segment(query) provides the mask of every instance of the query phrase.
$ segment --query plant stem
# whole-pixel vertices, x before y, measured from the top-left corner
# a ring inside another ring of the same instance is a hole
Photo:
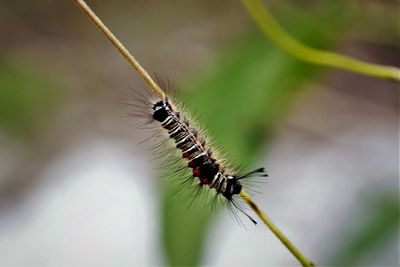
[[[315,266],[313,262],[306,258],[289,240],[276,226],[263,211],[259,209],[258,205],[252,200],[250,196],[246,191],[242,189],[240,193],[240,195],[242,198],[251,208],[264,223],[273,233],[286,247],[296,258],[301,264],[303,266],[308,266],[306,267]]]
[[[262,2],[261,0],[241,0],[248,12],[261,29],[265,35],[278,45],[281,49],[294,56],[300,59],[311,63],[333,67],[383,79],[387,79],[400,82],[400,69],[392,66],[384,66],[377,64],[368,63],[357,59],[331,52],[315,49],[307,46],[295,39],[285,31],[277,21],[273,17],[266,6]]]
[[[155,83],[151,77],[135,58],[119,40],[115,36],[101,20],[97,16],[86,3],[82,0],[75,0],[76,3],[80,8],[87,16],[99,29],[104,35],[124,57],[128,62],[134,69],[138,75],[142,78],[145,83],[149,85],[151,90],[158,96],[163,99],[166,95],[162,89],[161,89],[157,83]]]
[[[164,99],[166,96],[165,92],[160,88],[158,84],[154,82],[152,78],[133,56],[125,47],[113,34],[97,16],[83,0],[74,0],[81,9],[95,24],[100,30],[111,42],[120,52],[131,65],[138,74],[156,95]],[[269,219],[258,207],[255,203],[246,192],[242,188],[240,195],[244,200],[254,211],[257,215],[268,227],[281,241],[287,248],[298,260],[303,266],[315,266],[312,262],[303,256],[299,251],[287,238]]]

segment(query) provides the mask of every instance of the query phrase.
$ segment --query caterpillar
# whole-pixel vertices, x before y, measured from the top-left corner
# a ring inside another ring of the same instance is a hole
[[[234,201],[234,196],[240,194],[243,187],[241,180],[255,174],[266,177],[268,175],[264,172],[264,168],[260,168],[242,175],[238,175],[227,170],[221,162],[213,154],[213,150],[207,146],[206,140],[199,134],[199,130],[192,126],[188,118],[181,113],[170,100],[167,94],[164,98],[153,101],[145,101],[150,112],[150,117],[146,124],[154,122],[158,123],[158,127],[162,128],[169,139],[174,141],[176,149],[180,151],[181,157],[187,161],[187,165],[184,167],[191,170],[192,179],[198,179],[198,183],[199,187],[207,186],[210,190],[214,190],[216,196],[221,195],[228,203],[247,217],[253,224],[258,224],[239,204]],[[158,78],[157,77],[158,84],[162,84]],[[138,108],[143,108],[143,105],[139,105]]]
[[[255,209],[255,204],[251,201],[246,193],[242,192],[243,186],[240,180],[255,174],[262,176],[268,176],[264,172],[264,168],[260,168],[243,175],[238,175],[225,170],[222,164],[214,157],[211,149],[206,147],[206,141],[199,136],[199,131],[190,126],[189,120],[178,111],[169,99],[167,94],[161,88],[153,79],[125,47],[102,22],[83,0],[74,0],[81,9],[95,24],[119,51],[131,65],[137,73],[150,88],[153,94],[161,98],[151,105],[151,118],[144,125],[157,121],[164,130],[168,133],[169,139],[173,140],[177,149],[181,151],[182,157],[188,161],[187,168],[191,169],[193,178],[199,178],[199,186],[208,186],[211,190],[215,190],[217,196],[222,195],[227,201],[230,204],[241,212],[255,224],[257,222],[241,208],[233,199],[234,196],[242,193],[246,196],[246,201],[250,206],[260,217],[260,212]],[[140,104],[135,106],[144,109],[148,109],[149,105],[143,105],[143,103],[148,104],[148,100],[144,97],[144,102],[139,102]],[[141,117],[149,115],[139,111],[139,114],[130,113],[130,115]],[[152,135],[149,139],[156,135]]]
[[[257,222],[233,201],[233,196],[240,194],[240,196],[275,235],[297,259],[304,266],[314,266],[314,263],[302,255],[298,250],[288,239],[271,221],[262,211],[243,188],[240,180],[255,174],[262,174],[259,176],[269,176],[264,173],[264,168],[260,168],[241,176],[233,174],[225,170],[212,155],[212,151],[205,147],[205,141],[198,136],[198,131],[189,125],[188,120],[177,111],[169,100],[166,94],[126,48],[113,34],[83,0],[74,0],[81,9],[118,50],[125,58],[137,73],[150,88],[153,93],[162,99],[152,104],[152,114],[151,119],[144,124],[158,121],[163,129],[167,131],[169,136],[166,140],[173,139],[176,144],[176,148],[182,152],[182,157],[189,161],[188,166],[192,171],[193,177],[198,177],[200,181],[199,186],[208,185],[210,189],[216,189],[216,196],[221,195],[231,204],[250,219],[255,225]],[[240,223],[241,222],[233,208],[233,213]]]

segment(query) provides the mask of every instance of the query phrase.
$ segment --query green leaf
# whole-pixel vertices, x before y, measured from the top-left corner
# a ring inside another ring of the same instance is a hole
[[[398,192],[389,194],[386,192],[379,192],[379,194],[364,196],[360,210],[365,210],[364,216],[357,214],[358,217],[355,218],[350,215],[348,219],[348,224],[349,228],[346,236],[349,241],[334,248],[329,265],[342,266],[362,266],[366,265],[385,266],[394,266],[398,264],[398,258],[396,262],[390,262],[391,259],[379,257],[383,253],[374,253],[378,250],[385,248],[389,248],[389,252],[398,254],[399,244],[398,245],[399,227],[399,211]]]
[[[5,63],[0,61],[0,128],[13,135],[24,137],[28,137],[40,128],[40,122],[42,122],[51,115],[57,98],[54,89],[46,79],[37,71],[33,71],[23,66],[18,66],[14,68]]]
[[[229,156],[228,160],[248,166],[257,159],[260,150],[273,133],[275,127],[285,116],[299,91],[305,88],[304,82],[311,79],[319,72],[317,67],[301,62],[287,55],[274,46],[258,32],[249,34],[234,42],[231,47],[224,49],[221,56],[210,69],[188,81],[186,94],[183,98],[183,103],[202,118],[200,123],[207,124],[207,130]],[[162,199],[162,234],[168,263],[173,266],[189,266],[198,265],[203,250],[207,228],[213,216],[208,206],[198,205],[187,208],[190,197],[186,199],[181,195],[171,196],[176,187],[175,183],[167,182],[165,186],[165,194]],[[285,13],[288,24],[293,25],[292,30],[299,34],[301,39],[311,45],[316,45],[323,48],[330,47],[336,39],[344,22],[343,17],[337,18],[338,4],[333,7],[329,6],[325,9],[311,10],[297,18],[294,11]],[[315,16],[326,22],[310,27],[311,21],[315,21]],[[329,30],[323,27],[329,22]],[[181,180],[186,178],[179,177],[175,180]],[[297,21],[290,21],[294,16]]]

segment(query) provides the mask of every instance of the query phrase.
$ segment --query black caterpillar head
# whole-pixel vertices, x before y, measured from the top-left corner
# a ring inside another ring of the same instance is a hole
[[[153,105],[154,114],[153,112],[153,118],[158,121],[161,122],[168,118],[169,114],[170,116],[171,108],[168,102],[166,101],[160,101],[158,102]]]
[[[242,188],[242,186],[238,179],[234,176],[227,176],[226,188],[224,192],[223,191],[223,196],[227,198],[227,199],[231,199],[233,195],[238,194],[241,192]]]

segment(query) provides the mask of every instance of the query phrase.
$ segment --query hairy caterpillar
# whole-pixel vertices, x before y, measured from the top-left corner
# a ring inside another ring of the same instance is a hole
[[[245,215],[256,225],[256,221],[252,218],[237,204],[233,201],[233,196],[240,194],[244,201],[254,209],[255,205],[244,190],[240,180],[258,173],[262,176],[267,176],[262,168],[257,169],[244,175],[239,175],[226,171],[222,164],[217,159],[212,156],[212,150],[206,147],[205,139],[199,137],[197,130],[189,126],[189,122],[175,107],[169,99],[167,94],[160,87],[125,47],[101,21],[83,0],[75,0],[78,5],[82,10],[96,25],[102,32],[113,44],[131,65],[137,73],[150,88],[154,95],[159,98],[151,107],[152,112],[150,119],[146,124],[158,121],[163,129],[167,131],[170,139],[174,140],[176,144],[176,148],[182,152],[182,157],[188,161],[188,168],[192,169],[193,178],[199,178],[199,184],[201,187],[205,185],[216,191],[216,196],[222,195],[228,202],[232,206],[237,209]],[[148,105],[141,105],[149,101],[143,98],[144,102],[140,103],[139,108],[148,109]],[[257,209],[256,213],[263,218],[265,217]],[[236,215],[233,208],[233,214]]]
[[[243,200],[257,215],[274,234],[298,260],[304,266],[314,266],[314,263],[302,255],[301,253],[277,227],[273,223],[251,198],[248,193],[244,190],[239,180],[257,173],[264,173],[263,168],[258,169],[241,176],[226,173],[220,166],[212,156],[209,150],[205,149],[205,142],[200,142],[200,147],[196,141],[202,140],[198,137],[190,141],[191,137],[195,137],[194,133],[198,133],[194,129],[189,127],[189,124],[185,122],[171,103],[165,93],[133,56],[125,47],[104,24],[83,0],[74,0],[81,9],[93,22],[110,42],[115,46],[137,73],[150,88],[154,95],[160,98],[157,102],[152,105],[153,112],[149,123],[156,121],[155,117],[157,110],[163,113],[165,119],[161,121],[162,117],[160,114],[158,122],[164,123],[169,119],[168,125],[175,122],[176,129],[171,129],[166,124],[162,125],[164,130],[171,131],[175,134],[179,132],[181,137],[167,138],[175,141],[177,144],[187,143],[192,144],[193,150],[200,154],[209,156],[192,167],[190,166],[195,177],[200,177],[200,186],[207,184],[211,189],[215,189],[217,192],[216,196],[221,195],[234,207],[244,214],[255,224],[255,220],[250,217],[243,209],[236,205],[232,197],[238,193]],[[210,177],[208,172],[198,171],[195,169],[200,169],[204,165],[211,165],[212,169],[217,170],[215,177]],[[196,157],[183,155],[189,162],[195,160]],[[202,174],[203,178],[208,183],[202,182]],[[179,148],[183,152],[190,152]],[[237,216],[233,208],[233,214]],[[174,116],[175,120],[170,119]],[[260,176],[268,176],[264,174]],[[214,185],[218,182],[217,186]]]
[[[260,168],[243,175],[239,175],[231,171],[227,170],[222,161],[213,155],[213,150],[207,144],[206,139],[199,134],[199,130],[195,128],[186,116],[179,112],[167,95],[163,98],[152,101],[148,101],[147,97],[143,96],[138,102],[141,104],[130,104],[141,110],[137,111],[143,115],[146,119],[145,125],[156,123],[158,128],[161,126],[165,135],[166,133],[169,139],[174,141],[176,149],[180,151],[181,157],[187,161],[186,169],[190,169],[193,179],[198,179],[198,184],[199,188],[206,186],[215,192],[217,196],[221,196],[234,208],[238,210],[246,216],[251,221],[256,224],[255,220],[245,212],[243,208],[234,201],[234,196],[240,194],[243,187],[241,180],[255,174],[265,177],[264,168]],[[163,85],[158,78],[157,80],[158,84]],[[137,112],[132,116],[140,116]],[[155,135],[151,135],[148,139],[152,139]],[[232,213],[236,216],[236,212]],[[137,99],[137,96],[132,97]],[[161,131],[156,131],[157,134]],[[162,144],[168,139],[165,139]]]

